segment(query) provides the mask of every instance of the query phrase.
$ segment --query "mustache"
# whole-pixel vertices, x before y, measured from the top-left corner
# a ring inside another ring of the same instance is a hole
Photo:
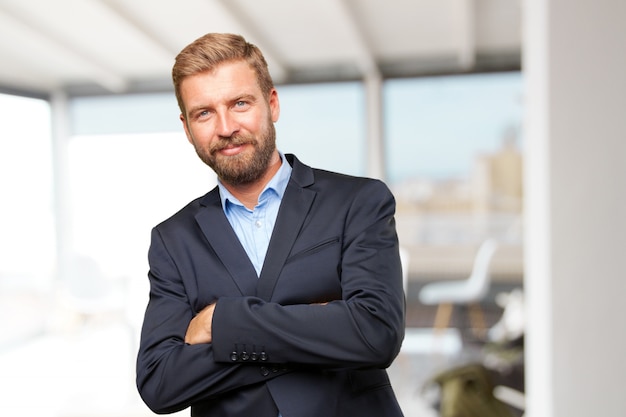
[[[235,146],[239,146],[247,144],[256,144],[256,140],[253,139],[244,135],[234,135],[229,137],[220,137],[220,141],[214,144],[210,149],[210,153],[213,154],[227,148]]]

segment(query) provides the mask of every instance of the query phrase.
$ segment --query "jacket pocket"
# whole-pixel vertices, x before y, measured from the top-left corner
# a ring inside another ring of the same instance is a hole
[[[320,252],[329,247],[335,244],[338,244],[340,240],[339,237],[334,237],[324,240],[304,249],[297,252],[290,256],[285,262],[288,263],[301,258],[312,255],[316,253]]]

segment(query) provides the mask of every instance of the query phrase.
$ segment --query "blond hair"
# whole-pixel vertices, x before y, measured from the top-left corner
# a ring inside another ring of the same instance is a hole
[[[199,38],[187,46],[177,55],[172,71],[172,75],[176,98],[181,112],[185,115],[185,110],[181,95],[180,88],[182,81],[186,78],[200,73],[213,71],[219,64],[229,61],[245,60],[256,73],[259,86],[267,99],[274,85],[265,59],[259,48],[248,42],[240,35],[219,33],[209,33]]]

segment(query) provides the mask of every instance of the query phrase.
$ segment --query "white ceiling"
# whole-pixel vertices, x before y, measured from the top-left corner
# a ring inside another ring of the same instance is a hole
[[[170,70],[175,56],[188,43],[207,32],[229,32],[240,33],[263,49],[276,83],[357,79],[369,74],[388,77],[457,72],[520,69],[521,19],[520,0],[160,0],[0,0],[0,90],[44,95],[61,89],[71,94],[118,93],[170,89]]]

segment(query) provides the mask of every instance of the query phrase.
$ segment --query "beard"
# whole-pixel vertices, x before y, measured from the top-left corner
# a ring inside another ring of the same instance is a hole
[[[249,184],[261,178],[267,170],[276,148],[276,137],[275,128],[270,119],[265,128],[258,137],[250,134],[236,134],[232,136],[223,138],[218,142],[209,148],[195,147],[196,152],[202,161],[215,171],[222,182],[233,185],[240,185]],[[236,155],[230,156],[221,155],[219,151],[231,145],[243,145],[245,144],[251,145],[253,152],[242,152]]]

